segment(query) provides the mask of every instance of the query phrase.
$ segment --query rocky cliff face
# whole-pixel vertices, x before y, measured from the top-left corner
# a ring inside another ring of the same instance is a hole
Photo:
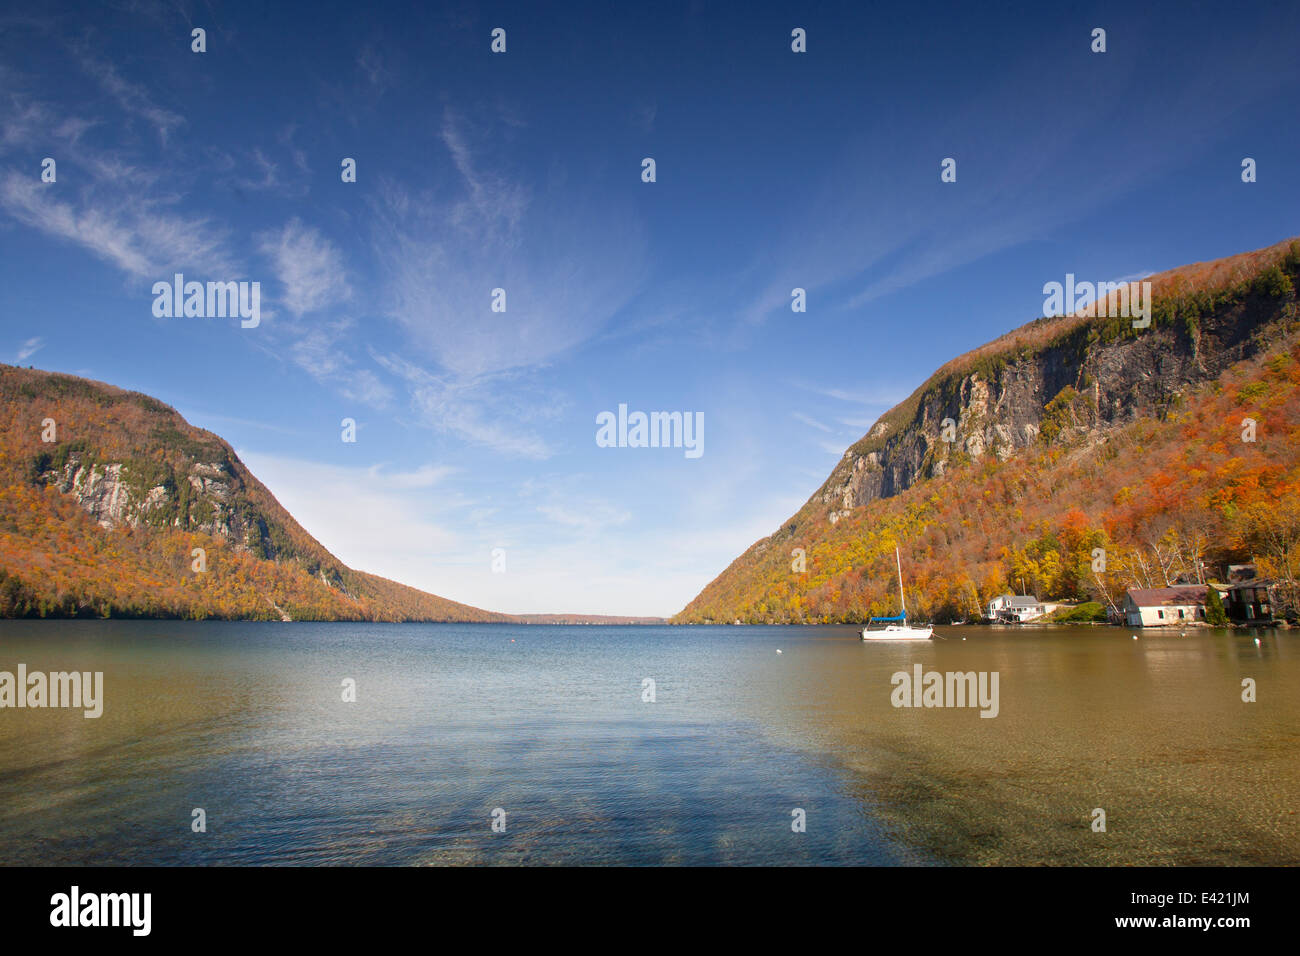
[[[901,492],[927,477],[941,474],[953,458],[980,459],[990,454],[1004,460],[1041,439],[1046,421],[1051,441],[1072,444],[1093,439],[1105,428],[1163,412],[1178,402],[1181,395],[1215,378],[1229,365],[1256,354],[1260,347],[1259,324],[1272,307],[1267,296],[1247,290],[1212,309],[1209,300],[1166,298],[1149,329],[1134,330],[1128,319],[1103,320],[1071,317],[1036,322],[942,368],[902,404],[883,416],[862,439],[850,448],[811,502],[834,523],[854,508]],[[1173,286],[1177,272],[1153,279],[1157,286]]]
[[[138,521],[130,500],[130,494],[121,478],[122,466],[117,464],[105,466],[102,470],[95,466],[83,467],[77,459],[65,464],[62,474],[50,471],[39,474],[37,479],[54,483],[62,493],[70,493],[100,526],[107,529],[123,525],[136,526]]]
[[[84,463],[80,454],[72,453],[60,469],[52,468],[37,475],[38,480],[54,485],[61,493],[69,494],[105,529],[164,525],[229,538],[237,547],[248,548],[247,529],[232,506],[242,482],[227,462],[193,462],[181,479],[189,486],[190,494],[180,496],[173,480],[150,485],[135,481],[135,469],[128,463]],[[194,512],[201,512],[204,518],[197,518]]]

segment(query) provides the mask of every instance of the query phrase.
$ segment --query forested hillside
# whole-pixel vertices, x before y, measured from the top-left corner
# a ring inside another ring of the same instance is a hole
[[[1263,250],[1153,276],[1155,307],[1151,328],[1133,329],[1130,319],[1077,316],[1038,320],[947,364],[850,448],[823,487],[778,531],[749,548],[677,616],[677,622],[852,621],[898,611],[892,549],[900,545],[908,583],[909,610],[940,621],[976,617],[992,596],[1024,587],[1044,598],[1121,604],[1125,588],[1221,576],[1227,564],[1256,558],[1261,575],[1278,578],[1294,613],[1300,562],[1300,323],[1295,292],[1300,279],[1300,243],[1289,241]]]
[[[77,377],[0,365],[0,616],[128,616],[283,620],[421,620],[482,621],[510,619],[348,568],[304,531],[218,436],[189,425],[174,409],[148,396]]]

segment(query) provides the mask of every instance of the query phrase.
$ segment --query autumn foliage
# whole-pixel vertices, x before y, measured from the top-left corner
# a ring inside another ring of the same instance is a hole
[[[161,617],[269,620],[484,621],[509,619],[346,567],[301,528],[219,437],[190,425],[174,410],[151,397],[71,376],[0,365],[0,617]],[[111,466],[119,468],[126,504],[122,520],[97,521],[66,486],[74,475],[102,474]],[[206,571],[194,571],[194,549],[204,551]],[[46,420],[53,420],[55,442],[44,441]]]
[[[1115,610],[1129,587],[1158,587],[1181,581],[1224,580],[1227,564],[1256,561],[1261,576],[1277,579],[1289,614],[1296,615],[1300,570],[1300,326],[1295,289],[1300,277],[1300,244],[1288,244],[1230,260],[1177,270],[1157,283],[1156,321],[1174,325],[1194,349],[1198,321],[1223,310],[1246,308],[1259,317],[1253,358],[1236,363],[1207,384],[1175,394],[1156,414],[1106,426],[1091,419],[1078,389],[1068,387],[1042,405],[1038,442],[1009,458],[952,456],[942,474],[844,513],[828,512],[816,496],[775,534],[753,545],[674,619],[679,622],[858,622],[899,611],[893,549],[899,545],[908,585],[908,608],[915,616],[941,621],[978,618],[992,597],[1024,588],[1047,600],[1092,601]],[[1121,323],[1070,317],[1039,322],[947,364],[945,374],[987,363],[1004,363],[1061,341],[1061,335],[1083,335],[1084,344],[1112,335],[1137,335]],[[902,405],[882,418],[897,427],[911,413]]]

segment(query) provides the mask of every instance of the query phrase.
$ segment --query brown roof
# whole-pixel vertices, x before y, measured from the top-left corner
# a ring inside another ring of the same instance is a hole
[[[1207,585],[1181,585],[1173,587],[1145,589],[1129,589],[1126,593],[1136,606],[1143,607],[1200,604],[1204,604],[1207,594]]]

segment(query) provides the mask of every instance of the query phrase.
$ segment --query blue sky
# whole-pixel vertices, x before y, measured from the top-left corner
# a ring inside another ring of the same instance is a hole
[[[457,600],[502,611],[673,614],[753,541],[771,532],[817,488],[847,447],[946,360],[1041,314],[1045,281],[1129,277],[1260,247],[1297,233],[1300,8],[1293,4],[1071,5],[1067,13],[1032,4],[833,4],[467,5],[203,5],[135,2],[11,11],[0,19],[0,360],[83,375],[154,395],[225,438],[304,526],[345,562]],[[260,281],[263,321],[251,330],[230,319],[154,318],[152,284],[179,271],[188,279]],[[623,403],[632,410],[703,412],[705,450],[597,447],[596,416]],[[957,183],[940,183],[942,158],[957,159]],[[1107,53],[1090,52],[1092,28],[1107,29]],[[808,53],[790,52],[792,28],[806,29]],[[342,158],[356,158],[357,183],[340,182]],[[792,288],[807,289],[807,313],[790,311]],[[1240,162],[1257,160],[1258,182],[1241,183]],[[207,30],[207,53],[191,52],[192,28]],[[358,421],[357,442],[340,441],[343,418]],[[506,53],[489,51],[494,27],[506,29]],[[57,160],[57,182],[41,183],[43,158]],[[641,182],[642,158],[655,158],[657,182]],[[492,289],[506,289],[506,313],[490,311]],[[505,573],[492,573],[492,549],[505,549]]]

